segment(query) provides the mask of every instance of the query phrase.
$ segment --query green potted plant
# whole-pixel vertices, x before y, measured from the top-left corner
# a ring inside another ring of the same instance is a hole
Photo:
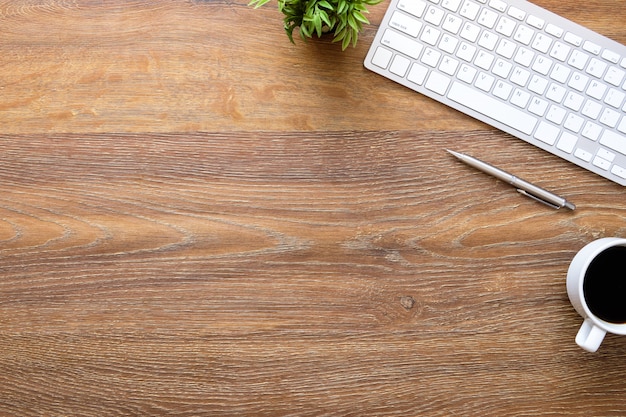
[[[293,31],[298,28],[301,38],[305,40],[315,35],[319,37],[325,32],[334,32],[333,42],[341,42],[343,51],[351,44],[355,47],[360,32],[364,24],[370,24],[364,14],[368,13],[367,6],[378,4],[382,0],[277,0],[278,8],[284,15],[284,28],[290,41],[294,44]],[[249,5],[259,8],[271,0],[251,0]]]

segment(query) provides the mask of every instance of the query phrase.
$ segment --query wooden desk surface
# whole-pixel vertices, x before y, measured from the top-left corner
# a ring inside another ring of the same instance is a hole
[[[359,45],[344,52],[328,39],[291,45],[281,28],[281,16],[273,4],[254,11],[242,0],[39,1],[0,2],[0,367],[0,416],[174,415],[179,416],[503,416],[626,416],[626,337],[608,336],[597,354],[586,353],[573,342],[581,320],[567,300],[564,278],[571,258],[584,244],[603,236],[626,236],[626,189],[366,71],[361,64],[388,2],[373,8]],[[443,148],[469,152],[570,198],[579,208],[574,212],[554,211],[517,194],[512,188],[454,161]],[[626,44],[624,1],[539,0],[535,2]]]

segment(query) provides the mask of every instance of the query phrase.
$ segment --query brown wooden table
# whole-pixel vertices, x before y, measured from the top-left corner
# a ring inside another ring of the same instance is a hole
[[[51,1],[5,1],[0,8],[0,416],[105,416],[109,415],[250,416],[626,416],[626,337],[608,336],[597,354],[586,353],[573,342],[581,320],[567,300],[564,277],[573,255],[588,242],[604,236],[626,236],[626,189],[364,70],[362,62],[388,2],[371,9],[370,21],[356,48],[342,49],[326,39],[292,45],[286,39],[275,3],[254,11],[243,1],[140,0],[132,1]],[[552,210],[517,194],[512,188],[452,159],[445,147],[478,156],[571,199],[578,210]],[[626,44],[625,1],[537,0],[539,4]]]

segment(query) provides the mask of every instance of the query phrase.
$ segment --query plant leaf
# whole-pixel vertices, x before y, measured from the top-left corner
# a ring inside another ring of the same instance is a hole
[[[352,30],[351,32],[348,28],[345,33],[345,35],[342,41],[342,50],[344,50],[349,46],[352,36]]]
[[[357,32],[361,29],[360,25],[354,17],[353,15],[349,15],[348,18],[348,24],[353,30]]]
[[[332,27],[333,26],[332,23],[329,18],[328,14],[323,10],[319,10],[319,14],[320,18],[328,27]]]
[[[346,0],[339,0],[336,13],[341,16],[347,10],[348,6],[348,5]]]
[[[328,2],[329,1],[323,0],[317,3],[319,7],[322,7],[326,9],[331,10],[333,9],[333,6]]]
[[[312,33],[312,29],[310,26],[309,22],[303,22],[301,26],[300,27],[300,32],[302,36],[307,37],[311,37]]]
[[[271,0],[251,0],[248,4],[248,6],[253,6],[254,8],[258,8],[264,5],[270,1]]]
[[[320,13],[316,13],[314,16],[313,22],[317,36],[320,37],[322,34],[322,20],[320,15],[318,14]]]
[[[354,18],[360,22],[365,24],[369,24],[369,22],[367,18],[360,12],[355,10],[353,13]]]

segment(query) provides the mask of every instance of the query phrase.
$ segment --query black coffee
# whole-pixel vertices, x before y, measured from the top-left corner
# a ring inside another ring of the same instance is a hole
[[[616,246],[605,250],[598,255],[591,263],[588,268],[585,275],[583,285],[583,290],[586,303],[590,311],[599,318],[605,321],[618,324],[626,323],[626,246]]]

